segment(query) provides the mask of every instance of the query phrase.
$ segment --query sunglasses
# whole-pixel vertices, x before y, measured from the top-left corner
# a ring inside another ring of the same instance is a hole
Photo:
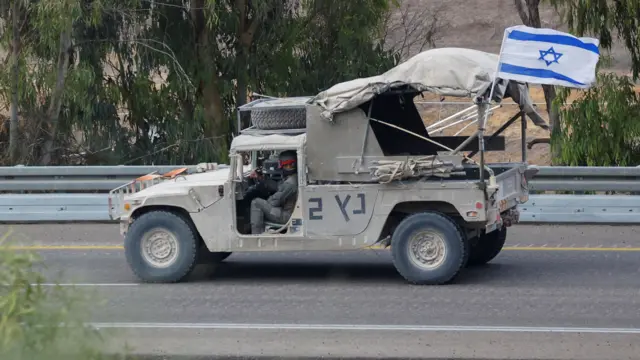
[[[282,168],[289,167],[293,167],[295,164],[295,160],[282,160],[284,161],[279,161],[279,167]]]

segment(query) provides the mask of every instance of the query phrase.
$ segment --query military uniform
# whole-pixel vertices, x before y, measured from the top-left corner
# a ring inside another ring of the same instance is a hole
[[[291,216],[297,199],[298,187],[298,179],[296,174],[292,174],[279,184],[276,192],[267,199],[257,198],[253,199],[251,203],[250,218],[252,234],[260,234],[264,233],[265,229],[264,221],[266,220],[271,222],[283,224],[287,222]]]

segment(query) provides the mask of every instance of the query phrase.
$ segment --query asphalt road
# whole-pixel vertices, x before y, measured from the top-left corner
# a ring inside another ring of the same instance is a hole
[[[0,225],[0,235],[10,229],[21,245],[42,252],[52,280],[77,284],[104,302],[96,305],[92,320],[97,326],[116,329],[120,340],[126,339],[139,349],[160,354],[318,357],[477,358],[500,359],[640,359],[640,227],[586,226],[517,226],[510,229],[507,249],[488,266],[466,270],[454,285],[435,287],[410,286],[394,271],[388,251],[379,250],[327,253],[287,253],[233,254],[222,266],[200,266],[187,283],[164,285],[139,284],[126,265],[116,225]]]

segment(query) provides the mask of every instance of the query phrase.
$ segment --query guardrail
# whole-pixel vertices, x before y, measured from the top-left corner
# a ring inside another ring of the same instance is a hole
[[[178,165],[173,166],[162,165],[160,166],[70,166],[48,167],[35,166],[31,167],[22,166],[10,167],[0,167],[0,192],[18,193],[23,192],[65,192],[72,193],[101,192],[105,193],[132,180],[137,177],[156,171],[163,173],[178,168],[187,167],[192,172],[196,166]]]
[[[640,167],[558,167],[540,166],[538,173],[530,183],[530,189],[537,192],[542,191],[587,192],[585,191],[608,192],[627,192],[631,193],[640,192]]]
[[[137,177],[154,171],[165,172],[186,166],[191,171],[195,170],[195,166],[174,165],[164,166],[85,166],[51,167],[0,167],[0,222],[90,221],[109,221],[107,192]],[[520,205],[521,223],[592,223],[627,224],[640,223],[640,196],[635,196],[640,190],[640,168],[632,167],[538,167],[540,171],[529,184],[532,193],[528,202]],[[626,194],[584,194],[584,192],[613,192]],[[551,194],[543,192],[570,192],[574,194]]]

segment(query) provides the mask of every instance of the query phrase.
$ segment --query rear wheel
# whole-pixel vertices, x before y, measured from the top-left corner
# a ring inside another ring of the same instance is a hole
[[[190,274],[197,262],[199,242],[196,232],[189,220],[175,213],[164,211],[152,211],[142,215],[131,224],[124,241],[126,259],[131,269],[139,279],[145,282],[176,282],[180,281]]]
[[[410,283],[422,285],[436,285],[449,283],[454,280],[466,263],[468,256],[468,244],[460,228],[453,219],[440,213],[434,212],[424,212],[409,216],[402,221],[395,230],[392,237],[392,255],[394,265],[400,274]]]
[[[503,227],[487,234],[483,234],[472,244],[468,264],[470,266],[477,266],[486,264],[495,258],[501,251],[506,241],[507,233],[507,227]]]

